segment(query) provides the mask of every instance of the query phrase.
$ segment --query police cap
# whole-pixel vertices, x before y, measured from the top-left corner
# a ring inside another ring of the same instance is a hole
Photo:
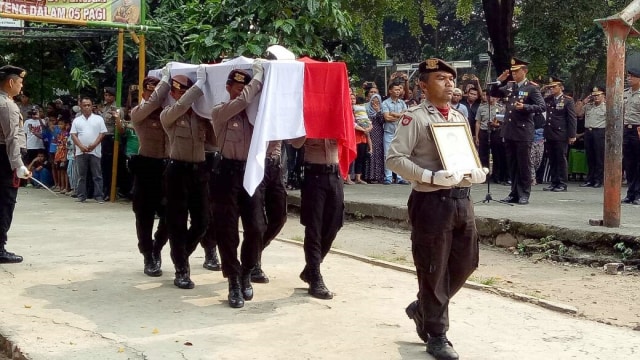
[[[6,65],[1,67],[0,68],[0,81],[4,81],[6,79],[11,75],[14,75],[23,78],[25,77],[27,72],[23,69],[15,66],[10,65]]]
[[[419,64],[419,73],[424,74],[441,71],[447,72],[451,74],[455,77],[457,77],[457,72],[455,68],[444,61],[440,59],[436,58],[429,58]]]
[[[523,60],[513,57],[511,60],[511,65],[510,70],[512,71],[516,71],[523,67],[527,66],[530,63]]]
[[[548,87],[549,86],[553,86],[557,85],[562,86],[564,81],[556,77],[551,76],[549,79]]]
[[[605,94],[605,90],[604,87],[600,87],[597,86],[593,87],[591,94],[593,96],[597,96],[603,94]]]
[[[161,80],[155,77],[149,76],[143,79],[143,90],[152,91],[153,91],[155,87],[160,81]]]
[[[234,69],[229,73],[227,81],[227,85],[231,85],[233,83],[239,83],[247,85],[251,80],[251,75],[247,72],[243,70],[239,69]]]
[[[184,75],[177,75],[171,78],[171,85],[172,89],[179,90],[186,90],[193,86],[193,81],[188,77]]]
[[[105,87],[104,90],[104,94],[108,94],[114,96],[116,95],[116,89],[113,87]]]
[[[633,66],[629,66],[627,69],[628,74],[634,77],[639,78],[640,78],[640,67],[632,65]]]

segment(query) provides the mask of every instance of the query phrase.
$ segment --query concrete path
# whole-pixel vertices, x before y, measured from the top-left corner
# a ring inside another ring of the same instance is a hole
[[[192,290],[180,290],[172,285],[173,275],[167,247],[164,252],[164,277],[151,278],[142,274],[142,256],[137,252],[133,213],[127,203],[99,204],[89,201],[81,205],[64,196],[55,197],[41,190],[21,189],[8,249],[26,257],[22,264],[0,265],[0,333],[20,350],[24,357],[34,360],[81,359],[430,359],[414,330],[414,324],[404,315],[404,308],[415,296],[417,285],[414,275],[368,264],[336,254],[330,254],[322,267],[325,280],[336,295],[332,301],[312,299],[297,276],[304,265],[302,247],[275,241],[262,257],[272,283],[254,285],[256,297],[239,310],[229,308],[226,302],[227,285],[220,272],[210,272],[202,269],[203,254],[200,248],[191,258],[192,277],[197,287]],[[582,320],[475,290],[462,289],[451,305],[451,327],[449,336],[463,359],[581,359],[632,359],[640,355],[640,336],[634,331]],[[516,211],[532,211],[533,207],[518,207]]]

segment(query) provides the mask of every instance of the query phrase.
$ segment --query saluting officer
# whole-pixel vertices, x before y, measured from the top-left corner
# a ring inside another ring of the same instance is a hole
[[[500,83],[499,88],[506,100],[505,122],[503,126],[502,134],[505,142],[511,185],[511,192],[502,201],[524,205],[528,204],[530,195],[532,182],[530,166],[530,155],[534,132],[534,122],[533,117],[536,112],[542,113],[545,109],[545,104],[538,85],[528,80],[526,76],[528,72],[527,62],[513,57],[510,69],[503,72],[497,79]],[[513,78],[513,81],[506,82],[510,74]]]
[[[415,321],[418,334],[427,344],[427,352],[439,360],[459,358],[446,334],[449,327],[448,307],[450,299],[457,293],[478,265],[478,239],[474,216],[473,204],[470,198],[470,184],[485,182],[488,169],[479,168],[469,169],[471,175],[467,176],[461,171],[445,170],[431,131],[431,124],[448,122],[466,123],[464,116],[449,105],[455,83],[456,69],[438,58],[430,58],[419,65],[419,86],[427,96],[425,101],[404,114],[390,147],[386,163],[389,168],[412,182],[412,190],[408,202],[408,209],[411,228],[412,251],[419,284],[418,300],[410,304],[406,310],[407,315]]]
[[[30,177],[31,173],[23,163],[21,153],[21,148],[26,148],[26,138],[23,131],[23,120],[19,108],[12,98],[19,94],[23,86],[23,80],[26,75],[25,69],[9,65],[0,67],[0,198],[0,263],[19,263],[23,261],[22,257],[6,250],[7,234],[11,225],[20,182],[18,178],[25,179]]]
[[[253,299],[253,289],[251,283],[251,272],[259,259],[265,227],[265,218],[261,191],[257,190],[251,197],[243,187],[243,180],[253,129],[245,110],[262,89],[263,67],[261,60],[255,60],[253,66],[253,79],[246,71],[237,69],[230,72],[226,84],[226,89],[230,96],[230,101],[214,106],[212,113],[212,122],[222,157],[215,179],[213,199],[213,218],[217,225],[216,237],[220,251],[223,276],[228,277],[229,289],[228,300],[230,307],[239,308],[244,306],[244,301]],[[239,243],[238,218],[242,219],[244,240],[242,244],[241,261],[238,260],[238,247]]]
[[[574,100],[570,97],[563,94],[563,81],[557,78],[551,77],[548,86],[551,90],[551,95],[545,98],[547,113],[546,122],[544,128],[545,148],[548,154],[550,170],[551,185],[543,189],[544,191],[563,192],[567,191],[567,185],[565,181],[567,178],[567,153],[569,144],[573,144],[576,139],[576,130],[577,124]]]
[[[585,120],[585,149],[588,167],[588,174],[585,183],[581,184],[580,187],[592,187],[597,188],[602,187],[604,179],[605,136],[606,118],[606,109],[604,88],[594,87],[590,95],[584,100]]]
[[[483,167],[489,167],[489,162],[490,154],[493,150],[494,144],[493,145],[494,138],[489,139],[494,133],[499,132],[500,123],[497,118],[497,114],[504,114],[504,106],[497,102],[498,98],[494,96],[489,96],[488,101],[481,104],[476,112],[475,125],[474,133],[476,146],[478,147],[479,158]],[[494,164],[496,159],[496,157],[494,154]],[[499,141],[501,144],[502,140],[500,137]],[[495,172],[491,173],[495,176]]]
[[[144,273],[150,276],[161,276],[161,250],[168,240],[168,234],[164,204],[163,177],[169,152],[169,141],[160,121],[162,106],[170,90],[169,81],[170,73],[169,64],[162,69],[162,79],[148,77],[143,80],[142,102],[131,110],[131,120],[139,141],[139,152],[131,161],[131,166],[134,177],[134,190],[132,207],[136,217],[136,228],[138,240],[138,249],[144,257]],[[159,220],[157,231],[153,234],[154,218],[157,213]]]
[[[630,88],[625,90],[624,95],[624,120],[623,143],[623,153],[624,169],[627,182],[627,192],[626,197],[621,201],[624,203],[631,203],[635,205],[640,205],[640,140],[639,136],[640,122],[640,68],[631,65],[627,70],[628,74],[628,81]]]
[[[266,154],[264,178],[260,187],[263,191],[264,207],[266,218],[266,229],[264,233],[262,246],[259,259],[251,274],[251,281],[257,283],[268,283],[269,279],[262,269],[262,264],[261,260],[262,252],[279,233],[282,229],[287,219],[287,195],[285,186],[283,180],[283,171],[281,161],[281,152],[282,140],[278,140],[269,142]]]
[[[197,115],[191,108],[192,104],[203,95],[202,88],[207,80],[204,66],[200,65],[197,70],[197,80],[195,84],[185,75],[174,75],[171,80],[171,96],[177,103],[167,107],[160,113],[161,124],[168,135],[170,145],[169,162],[165,173],[167,206],[166,214],[172,258],[176,270],[174,283],[178,288],[191,289],[195,286],[190,277],[189,257],[206,231],[208,219],[208,186],[209,175],[205,161],[204,146],[208,131],[212,131],[209,121]],[[189,227],[187,227],[188,218],[192,219]]]

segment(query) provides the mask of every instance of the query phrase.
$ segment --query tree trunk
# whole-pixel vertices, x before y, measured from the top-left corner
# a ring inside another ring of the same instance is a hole
[[[490,55],[498,76],[505,70],[510,68],[510,61],[514,52],[514,45],[512,23],[515,0],[482,0],[486,23],[489,36],[493,46],[493,54]]]

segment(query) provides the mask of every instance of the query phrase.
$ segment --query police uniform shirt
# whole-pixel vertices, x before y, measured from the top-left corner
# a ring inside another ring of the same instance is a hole
[[[624,93],[624,99],[625,103],[624,110],[624,125],[640,125],[640,90],[636,91],[632,91],[631,89],[627,89]]]
[[[606,105],[603,101],[600,105],[596,105],[591,103],[584,105],[585,115],[585,128],[589,129],[598,128],[605,128],[606,124]]]
[[[547,140],[563,140],[576,137],[577,119],[576,121],[575,105],[573,99],[563,94],[556,96],[550,96],[545,99],[547,110],[547,115],[544,130],[544,135]]]
[[[409,109],[405,114],[400,122],[395,136],[390,145],[386,162],[387,167],[407,180],[411,180],[412,188],[417,191],[429,192],[448,188],[441,186],[422,182],[422,175],[425,169],[435,172],[444,169],[431,131],[430,125],[434,123],[453,122],[467,123],[462,113],[450,108],[447,119],[436,109],[436,107],[427,100],[420,105]],[[457,186],[468,187],[472,184],[465,177]]]
[[[259,80],[252,79],[244,88],[241,94],[236,98],[227,102],[214,106],[212,113],[212,122],[218,146],[221,148],[223,158],[227,159],[243,161],[247,160],[253,129],[245,110],[248,106],[262,89],[262,84]]]
[[[170,88],[169,84],[165,82],[160,82],[152,93],[148,100],[144,100],[137,106],[132,109],[131,114],[131,121],[139,141],[139,155],[152,158],[159,159],[167,158],[169,155],[169,144],[168,137],[163,128],[160,119],[161,108],[162,102],[169,92]]]
[[[111,104],[105,104],[102,110],[101,115],[104,120],[108,135],[114,135],[115,133],[115,119],[112,114],[113,111],[119,111],[117,107],[116,107],[114,103],[109,103]]]
[[[26,148],[26,137],[23,128],[23,120],[19,108],[12,98],[9,97],[7,93],[0,90],[0,145],[6,145],[6,154],[12,169],[16,169],[24,165],[22,160],[20,148]]]
[[[480,122],[480,130],[488,130],[489,122],[493,121],[497,114],[500,114],[504,112],[504,109],[502,105],[497,103],[491,106],[487,103],[482,103],[478,109],[475,120]]]
[[[205,156],[204,145],[207,138],[207,132],[211,130],[211,125],[207,120],[197,115],[191,110],[191,106],[195,100],[203,95],[202,90],[196,86],[191,86],[174,105],[166,107],[160,114],[161,123],[169,138],[170,150],[169,157],[174,160],[196,163],[205,161]]]
[[[519,83],[508,82],[503,86],[500,89],[507,99],[505,105],[505,120],[501,135],[507,140],[522,141],[528,141],[533,138],[534,128],[533,114],[536,112],[542,112],[546,111],[546,105],[537,85],[527,79]],[[516,104],[520,100],[524,106],[522,110],[516,110]]]
[[[336,139],[319,139],[307,138],[304,143],[304,158],[306,163],[317,164],[323,164],[327,165],[332,164],[338,164],[338,145]],[[297,147],[295,143],[293,147]]]

